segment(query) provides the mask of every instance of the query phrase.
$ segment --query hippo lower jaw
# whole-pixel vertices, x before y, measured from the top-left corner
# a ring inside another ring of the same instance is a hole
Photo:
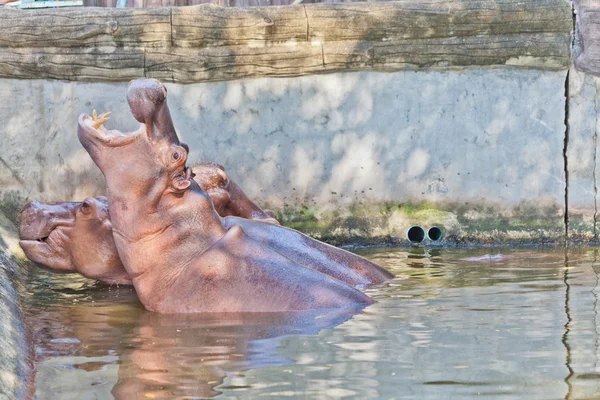
[[[81,114],[78,121],[79,127],[78,134],[81,140],[87,142],[87,143],[100,142],[105,146],[112,147],[117,147],[126,145],[132,142],[143,132],[146,132],[143,124],[138,131],[128,133],[124,133],[118,130],[107,130],[103,124],[109,120],[108,111],[97,116],[94,110],[92,116]]]
[[[69,241],[67,231],[71,228],[62,224],[61,226],[55,226],[47,236],[43,236],[37,239],[22,239],[18,242],[29,259],[39,264],[46,265],[49,259],[52,259],[60,265],[67,264],[62,259],[66,258],[61,254],[64,242]]]
[[[44,229],[37,232],[30,232],[20,231],[20,237],[21,241],[26,243],[30,242],[39,243],[53,242],[61,229],[68,229],[73,227],[73,223],[71,221],[64,219],[56,219],[58,220],[53,220],[51,224],[46,226]]]

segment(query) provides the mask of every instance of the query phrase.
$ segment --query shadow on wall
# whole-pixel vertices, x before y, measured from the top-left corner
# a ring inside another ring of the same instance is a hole
[[[318,215],[336,211],[351,217],[352,211],[341,211],[340,206],[360,208],[404,202],[452,203],[467,206],[490,204],[499,209],[509,209],[523,202],[533,202],[539,207],[561,207],[564,200],[563,142],[564,124],[564,73],[504,68],[437,72],[358,72],[288,78],[267,78],[184,85],[168,84],[170,108],[181,139],[191,146],[190,162],[219,161],[252,198],[275,209],[310,207]],[[82,112],[112,110],[113,118],[106,126],[126,131],[136,127],[125,100],[126,84],[1,80],[0,85],[1,117],[4,123],[0,128],[0,205],[12,217],[28,197],[45,201],[74,200],[105,193],[102,176],[76,138],[77,116]]]
[[[180,135],[192,148],[191,160],[212,160],[223,163],[251,195],[279,206],[288,202],[307,204],[350,204],[363,201],[418,200],[490,200],[503,204],[513,205],[525,200],[544,199],[548,204],[562,199],[564,183],[561,153],[564,127],[562,117],[564,99],[557,89],[563,84],[564,73],[499,70],[470,70],[459,74],[452,72],[351,73],[313,76],[291,79],[258,79],[223,83],[177,86],[169,85],[171,106]]]

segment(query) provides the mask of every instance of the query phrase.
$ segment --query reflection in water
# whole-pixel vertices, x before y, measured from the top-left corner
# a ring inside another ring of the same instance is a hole
[[[574,374],[574,372],[571,366],[571,348],[568,340],[568,336],[572,320],[569,306],[570,290],[570,286],[568,282],[569,264],[568,253],[565,248],[564,259],[564,272],[563,279],[565,286],[565,312],[567,321],[564,327],[564,333],[562,338],[562,342],[566,350],[566,366],[569,373],[565,379],[568,389],[565,399],[571,399],[572,389],[571,379]]]
[[[527,250],[493,249],[467,250],[414,248],[408,249],[373,249],[360,252],[394,272],[396,278],[387,284],[367,290],[378,302],[367,309],[335,312],[198,315],[159,315],[143,311],[132,289],[99,286],[79,277],[38,272],[29,285],[28,319],[35,331],[37,359],[36,394],[39,399],[93,399],[204,398],[222,393],[219,398],[289,397],[294,398],[441,398],[479,396],[483,398],[597,398],[600,393],[598,294],[598,249],[554,250]]]
[[[324,329],[344,322],[362,309],[345,309],[290,312],[162,315],[144,311],[131,288],[110,288],[92,284],[78,277],[53,292],[51,281],[64,281],[64,277],[41,275],[37,291],[29,317],[36,332],[38,368],[42,372],[46,366],[74,368],[80,370],[75,376],[85,375],[81,371],[93,373],[103,370],[106,365],[118,366],[111,393],[116,399],[210,397],[221,393],[213,388],[222,383],[224,378],[252,368],[287,364],[291,362],[277,354],[278,340],[287,335],[313,335]],[[48,392],[60,392],[63,397],[81,398],[82,392],[72,382],[59,382],[60,387],[48,387]],[[91,383],[95,386],[109,383],[105,378]],[[38,385],[38,398],[45,391]],[[55,382],[43,382],[50,385]]]

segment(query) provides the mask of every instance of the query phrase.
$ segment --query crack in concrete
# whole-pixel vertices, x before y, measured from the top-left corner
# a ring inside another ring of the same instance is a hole
[[[597,200],[597,196],[598,192],[596,175],[597,161],[597,154],[598,134],[597,130],[598,118],[598,83],[594,80],[595,89],[594,102],[595,120],[594,124],[593,147],[594,151],[593,158],[593,172],[594,194],[594,204],[593,227],[593,237],[594,241],[598,241],[597,226],[597,217],[598,213]]]
[[[564,171],[565,177],[565,189],[564,200],[565,204],[564,213],[565,239],[565,244],[568,240],[569,228],[569,215],[568,202],[569,180],[568,161],[568,157],[567,153],[569,141],[569,79],[570,71],[567,71],[565,82],[565,116],[564,120],[565,128],[564,144],[563,149]]]
[[[569,140],[569,87],[570,69],[568,69],[566,74],[564,87],[565,107],[565,113],[564,117],[565,131],[563,150],[564,169],[565,179],[564,209],[565,246],[568,242],[569,236],[569,182],[568,159],[568,153],[567,155]],[[576,16],[574,4],[571,2],[572,26],[570,48],[573,49],[575,40],[576,22]]]
[[[10,171],[12,176],[25,190],[28,194],[29,196],[30,191],[29,191],[25,182],[11,166],[1,157],[0,158],[0,163],[1,163]]]

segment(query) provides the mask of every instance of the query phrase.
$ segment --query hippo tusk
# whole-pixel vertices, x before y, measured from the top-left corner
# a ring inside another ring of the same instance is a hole
[[[109,116],[111,112],[110,111],[101,113],[100,115],[97,115],[96,110],[93,110],[92,115],[93,124],[92,125],[95,129],[99,129],[103,124],[107,122],[110,118]]]

